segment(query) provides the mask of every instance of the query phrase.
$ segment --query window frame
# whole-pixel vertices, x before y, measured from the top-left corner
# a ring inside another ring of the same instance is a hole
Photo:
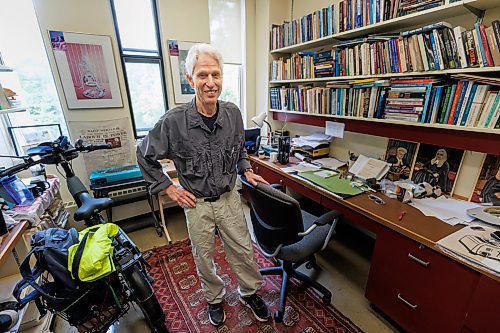
[[[114,0],[109,0],[112,14],[115,33],[119,50],[122,70],[124,79],[131,119],[135,139],[144,137],[144,135],[138,135],[130,92],[128,77],[126,69],[126,63],[145,63],[149,64],[154,63],[159,65],[160,73],[160,77],[162,84],[162,89],[165,112],[169,109],[165,73],[164,61],[161,36],[160,33],[160,24],[156,0],[150,0],[154,23],[157,47],[158,51],[157,56],[155,52],[147,49],[123,48],[120,35]],[[154,55],[127,54],[127,52],[146,53],[155,53]]]

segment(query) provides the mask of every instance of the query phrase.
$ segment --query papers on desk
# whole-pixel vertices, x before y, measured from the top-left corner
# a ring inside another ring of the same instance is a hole
[[[349,172],[362,179],[374,178],[380,181],[384,175],[389,171],[390,164],[384,161],[364,156],[365,155],[359,155],[357,159],[354,163],[349,170]]]
[[[317,171],[321,168],[317,165],[305,162],[301,162],[297,164],[290,167],[282,168],[281,170],[287,173],[293,173],[311,171]]]
[[[302,148],[307,149],[313,149],[318,147],[321,145],[326,144],[330,144],[330,143],[333,138],[332,136],[324,134],[325,133],[314,133],[314,134],[307,136],[303,136],[295,138],[292,139],[293,146]]]
[[[314,160],[315,165],[319,165],[325,168],[332,169],[337,169],[347,164],[335,158],[327,157],[329,158],[323,158]]]
[[[446,198],[445,196],[441,196],[435,199],[431,198],[413,199],[410,205],[420,210],[425,216],[433,216],[451,225],[455,225],[459,223],[470,223],[474,218],[466,213],[467,210],[473,208],[480,206],[476,203],[450,198]]]
[[[500,275],[500,242],[491,236],[491,232],[499,230],[491,227],[480,225],[471,225],[465,227],[442,239],[437,242],[438,247],[446,252],[475,265],[490,271],[496,275]]]

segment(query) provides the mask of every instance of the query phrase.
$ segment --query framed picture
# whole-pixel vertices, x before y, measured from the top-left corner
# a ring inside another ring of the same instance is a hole
[[[67,104],[68,109],[84,109],[122,107],[123,105],[118,81],[110,36],[95,35],[57,31],[49,31],[53,53],[58,70]]]
[[[393,139],[389,139],[387,148],[384,160],[391,165],[386,177],[390,180],[395,181],[401,180],[409,178],[412,166],[415,158],[418,145],[417,143],[406,141]]]
[[[174,40],[168,40],[168,47],[174,90],[174,96],[176,104],[186,103],[192,100],[195,95],[195,91],[190,85],[186,77],[186,73],[185,62],[189,49],[193,46],[200,43],[190,42],[186,42]]]
[[[485,203],[490,203],[496,206],[500,206],[500,156],[487,154],[484,159],[475,187],[469,201]]]
[[[8,127],[9,134],[14,145],[17,156],[25,156],[26,152],[29,148],[34,147],[41,143],[45,142],[49,142],[53,141],[62,135],[61,128],[59,124],[49,124],[45,125],[20,126],[12,127]]]
[[[425,144],[420,144],[415,162],[413,168],[411,179],[416,183],[421,183],[425,182],[430,184],[435,188],[439,187],[444,195],[451,195],[459,172],[464,154],[464,150],[457,149]]]

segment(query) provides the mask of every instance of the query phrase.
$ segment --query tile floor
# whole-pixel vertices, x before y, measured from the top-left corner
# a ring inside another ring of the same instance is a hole
[[[398,332],[398,330],[387,321],[378,313],[373,310],[364,295],[364,290],[368,277],[371,253],[374,243],[372,239],[354,228],[344,224],[338,226],[336,235],[330,244],[317,258],[317,262],[321,269],[320,271],[303,272],[307,274],[315,275],[319,282],[331,290],[333,295],[332,304],[366,333],[385,333]],[[149,332],[138,308],[132,308],[130,312],[109,330],[108,333],[131,332]],[[188,238],[183,211],[177,207],[166,209],[167,226],[173,242]],[[147,228],[129,233],[134,242],[144,251],[167,243],[164,237],[158,237],[153,228]],[[74,328],[70,328],[66,323],[58,319],[54,328],[54,333],[77,332]],[[244,208],[248,221],[250,221],[248,207],[245,203]]]

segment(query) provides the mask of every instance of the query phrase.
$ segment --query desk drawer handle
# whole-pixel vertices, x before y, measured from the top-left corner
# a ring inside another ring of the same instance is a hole
[[[416,309],[418,305],[417,304],[413,304],[403,298],[399,292],[397,296],[398,298],[398,299],[408,306],[414,310]]]
[[[260,174],[260,171],[259,166],[256,166],[255,168],[255,172],[256,174]]]
[[[430,264],[430,262],[427,262],[420,259],[415,256],[411,253],[408,253],[408,257],[416,262],[421,265],[425,267],[428,267]]]

